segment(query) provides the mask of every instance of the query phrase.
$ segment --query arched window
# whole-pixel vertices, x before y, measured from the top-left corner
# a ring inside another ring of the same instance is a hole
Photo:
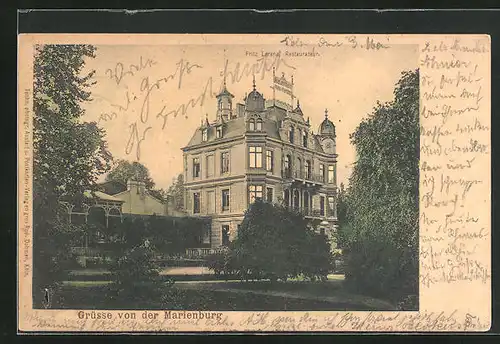
[[[93,225],[102,227],[106,227],[106,218],[107,216],[105,211],[102,207],[94,206],[89,209],[88,222],[88,223]]]
[[[294,129],[292,125],[289,130],[289,139],[290,143],[293,143],[294,141]]]
[[[289,207],[290,205],[290,191],[287,189],[285,189],[284,192],[284,203],[285,207]]]
[[[328,183],[332,183],[331,184],[335,183],[335,178],[334,167],[333,165],[329,165],[328,168]]]
[[[311,179],[311,164],[309,160],[306,160],[304,166],[305,179]]]
[[[302,134],[303,142],[303,146],[306,147],[307,147],[308,135],[306,130],[303,130]]]
[[[310,196],[308,191],[305,191],[304,194],[304,198],[303,202],[304,206],[304,211],[306,215],[309,215],[310,201]]]
[[[290,155],[286,155],[284,161],[284,171],[285,177],[290,178],[291,176],[291,157]]]
[[[293,197],[293,206],[295,210],[299,210],[300,208],[300,201],[299,192],[298,190],[294,190]]]
[[[256,130],[258,131],[262,131],[262,123],[263,123],[262,119],[258,118],[260,119],[257,119],[256,124]]]
[[[300,177],[302,173],[301,174],[302,162],[300,158],[297,158],[296,167],[295,166],[296,170],[295,175],[296,177]]]
[[[249,130],[251,131],[255,131],[255,121],[253,118],[249,120]]]

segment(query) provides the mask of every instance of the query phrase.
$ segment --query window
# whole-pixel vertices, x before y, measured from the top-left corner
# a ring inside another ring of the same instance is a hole
[[[328,216],[333,217],[335,216],[335,200],[333,196],[329,196],[328,199]]]
[[[320,196],[320,214],[321,216],[325,216],[325,198],[324,196]]]
[[[223,134],[222,136],[222,126],[218,126],[216,130],[216,137],[218,138],[222,138]]]
[[[193,192],[193,213],[196,214],[200,213],[200,194],[199,192],[195,192],[194,194]]]
[[[290,155],[286,155],[285,157],[284,164],[284,169],[285,177],[290,178],[291,176],[291,159]]]
[[[298,211],[300,208],[300,195],[298,190],[294,190],[293,195],[293,208]]]
[[[207,129],[203,129],[202,132],[202,141],[204,142],[208,140],[208,131]]]
[[[304,130],[302,134],[303,140],[303,146],[306,147],[307,147],[308,135],[306,130]]]
[[[254,119],[250,119],[249,122],[249,130],[251,131],[255,131],[255,121]]]
[[[229,210],[230,197],[229,190],[230,189],[226,189],[222,190],[222,210],[224,211]]]
[[[292,144],[294,141],[294,128],[292,127],[290,127],[289,132],[289,140]]]
[[[250,168],[262,168],[262,147],[254,146],[250,146],[249,149],[249,157],[250,159],[249,164]]]
[[[224,108],[222,106],[222,101],[223,100],[219,99],[218,104],[218,108],[220,109]]]
[[[256,124],[256,130],[258,131],[262,131],[262,123],[263,125],[262,119],[257,119]]]
[[[228,173],[229,173],[230,159],[230,157],[229,152],[223,152],[221,155],[221,174]]]
[[[197,156],[197,158],[193,158],[193,177],[196,178],[200,177],[200,169],[201,171],[200,164],[200,160]]]
[[[290,192],[287,188],[284,192],[284,203],[286,207],[289,207],[290,205]]]
[[[267,150],[266,153],[266,170],[270,172],[274,171],[273,170],[273,151],[269,150]]]
[[[263,195],[263,186],[261,185],[250,185],[249,188],[249,198],[250,204],[254,202],[255,202],[256,199],[262,199]]]
[[[310,196],[308,191],[304,191],[303,198],[303,207],[306,214],[310,213],[309,212]]]
[[[222,245],[225,246],[229,245],[230,242],[229,237],[229,225],[222,225]]]
[[[324,166],[325,165],[321,164],[319,166],[319,172],[322,183],[323,182],[325,181],[325,173]]]
[[[274,202],[273,201],[273,188],[269,187],[267,187],[266,192],[266,201],[270,203]]]
[[[334,173],[334,167],[333,165],[329,165],[328,168],[328,183],[333,183],[335,182]]]
[[[210,240],[211,232],[210,227],[204,229],[203,236],[202,240],[203,244],[210,244]]]
[[[306,160],[304,165],[305,179],[311,179],[311,164],[309,160]]]
[[[208,155],[206,159],[207,161],[206,172],[207,178],[209,177],[213,177],[214,173],[214,155],[212,154],[210,155]]]

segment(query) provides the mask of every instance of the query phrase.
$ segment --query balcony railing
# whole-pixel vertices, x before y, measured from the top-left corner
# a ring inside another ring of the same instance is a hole
[[[298,209],[295,207],[292,206],[288,207],[290,210],[297,211],[301,214],[306,217],[325,218],[329,219],[336,218],[335,214],[334,209],[328,208],[323,211],[319,209],[315,209],[307,208]]]
[[[187,258],[200,258],[205,257],[212,254],[224,252],[226,248],[225,247],[221,247],[219,248],[187,248],[186,250],[186,254]]]
[[[308,181],[312,181],[320,183],[324,183],[326,182],[324,176],[323,176],[319,174],[307,173],[304,171],[300,171],[284,170],[282,173],[282,178],[287,179],[300,179]]]

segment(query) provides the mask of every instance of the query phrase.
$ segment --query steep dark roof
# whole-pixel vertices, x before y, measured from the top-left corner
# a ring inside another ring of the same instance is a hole
[[[243,136],[245,134],[247,126],[245,122],[245,117],[239,117],[220,124],[212,124],[208,127],[198,127],[186,147],[186,148],[204,143],[217,141],[221,139],[216,138],[216,127],[219,125],[223,125],[223,135],[222,139],[232,138]],[[268,136],[276,139],[280,139],[277,123],[276,121],[268,119],[264,113],[263,116],[263,130]],[[208,140],[204,142],[202,140],[202,129],[208,129]]]
[[[116,181],[105,181],[107,182],[100,183],[98,186],[98,190],[106,194],[110,195],[114,195],[124,191],[127,190],[127,186],[120,182]]]
[[[222,124],[214,123],[207,127],[198,127],[186,147],[197,145],[204,143],[202,140],[202,130],[207,128],[208,132],[208,140],[204,142],[212,142],[220,139],[216,139],[216,129],[218,125],[223,125],[223,138],[232,138],[244,135],[245,130],[245,126],[244,117],[240,117],[228,121]]]
[[[325,118],[323,122],[321,124],[319,129],[319,133],[322,135],[331,135],[335,136],[335,125],[327,118]]]
[[[217,96],[217,98],[221,97],[222,96],[231,96],[229,97],[234,98],[234,95],[230,93],[227,89],[226,85],[224,83],[224,85],[221,91]]]

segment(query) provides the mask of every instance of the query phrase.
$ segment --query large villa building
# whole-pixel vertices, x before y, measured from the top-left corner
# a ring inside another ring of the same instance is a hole
[[[257,198],[270,202],[280,203],[301,212],[307,217],[315,220],[317,230],[330,236],[335,229],[337,220],[336,207],[336,178],[337,162],[335,126],[328,118],[328,113],[325,109],[325,117],[316,134],[312,132],[309,118],[305,117],[298,101],[296,107],[291,106],[277,105],[275,100],[266,102],[262,94],[257,91],[254,79],[253,88],[242,103],[233,104],[234,96],[228,90],[225,83],[217,97],[218,105],[215,118],[211,120],[207,117],[197,129],[183,151],[185,190],[185,208],[189,216],[212,217],[211,231],[205,235],[204,242],[214,248],[226,245],[234,239],[248,207]]]

